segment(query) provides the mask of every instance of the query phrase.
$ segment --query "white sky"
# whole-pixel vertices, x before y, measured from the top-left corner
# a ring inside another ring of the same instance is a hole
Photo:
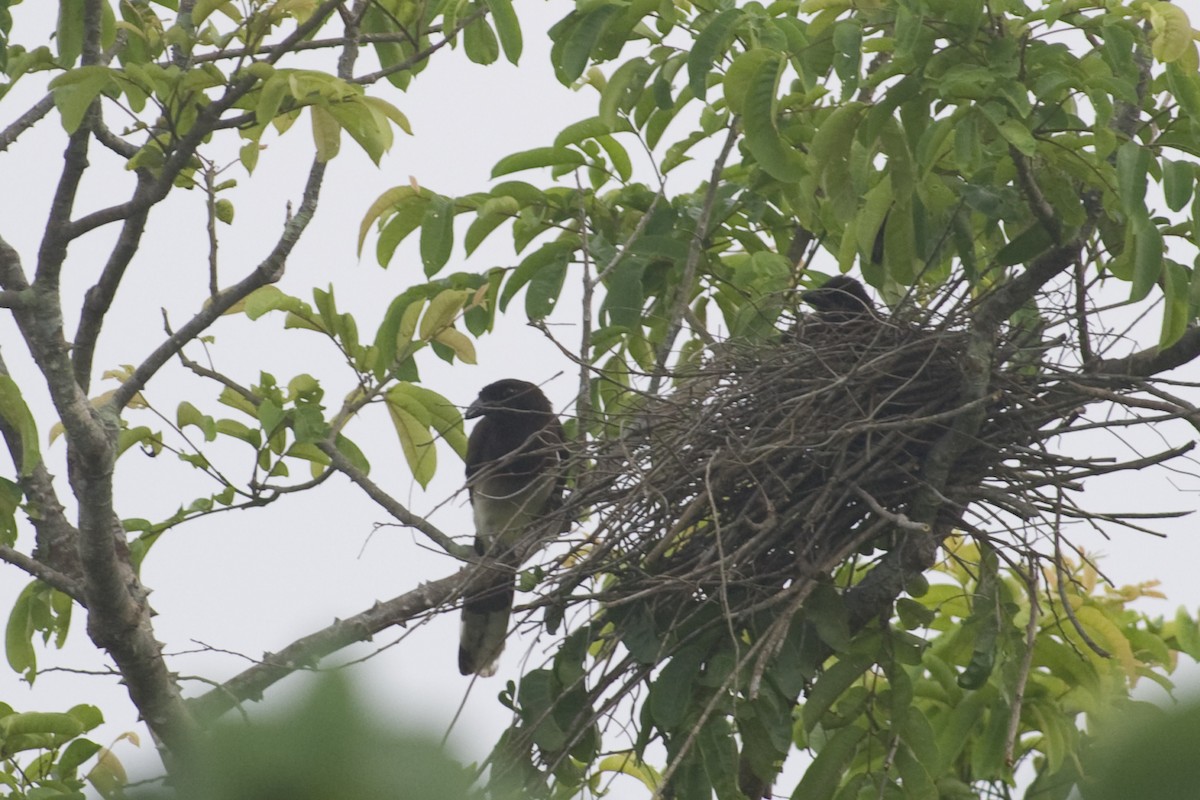
[[[265,510],[214,515],[164,535],[147,560],[143,577],[152,589],[157,635],[174,654],[205,645],[254,657],[456,568],[451,559],[425,548],[419,536],[397,528],[372,529],[386,514],[344,480],[336,476],[316,491],[286,499]],[[595,114],[597,94],[588,88],[574,93],[553,79],[544,30],[570,7],[561,2],[520,5],[526,38],[520,70],[502,61],[485,68],[469,63],[460,52],[439,52],[403,96],[388,87],[382,92],[411,118],[416,137],[401,136],[378,169],[347,138],[328,171],[317,216],[291,258],[281,289],[311,301],[311,288],[334,284],[341,310],[353,312],[366,339],[391,299],[409,285],[424,280],[414,238],[403,246],[386,272],[375,264],[370,240],[360,262],[354,254],[358,225],[367,206],[384,190],[413,178],[439,193],[453,195],[486,188],[492,165],[504,154],[549,143],[564,125]],[[97,370],[139,362],[161,336],[161,306],[177,325],[195,311],[207,291],[207,254],[201,193],[177,191],[150,217],[150,234],[131,266],[96,357]],[[442,735],[469,684],[456,670],[458,614],[446,614],[355,670],[383,715]],[[254,266],[275,242],[288,200],[298,204],[312,149],[306,117],[284,139],[272,138],[251,179],[234,166],[236,223],[221,230],[221,275],[232,282]],[[572,397],[577,380],[570,363],[537,332],[525,326],[519,298],[493,335],[478,341],[479,366],[446,365],[427,351],[420,359],[423,382],[464,406],[491,380],[511,376],[543,383],[561,410]],[[254,323],[232,316],[213,326],[215,366],[248,385],[263,368],[283,382],[304,371],[323,379],[328,406],[335,406],[351,386],[332,346],[313,333],[281,330],[282,316],[271,315]],[[1170,599],[1144,608],[1170,617],[1178,604],[1200,607],[1200,544],[1195,520],[1164,522],[1165,541],[1116,529],[1110,541],[1081,530],[1077,543],[1108,556],[1101,565],[1118,584],[1160,578]],[[32,264],[66,139],[53,114],[0,157],[0,233]],[[417,513],[427,513],[447,533],[468,536],[472,525],[462,497],[446,502],[462,485],[461,463],[443,448],[439,474],[426,492],[412,483],[386,415],[377,408],[348,431],[372,460],[372,478]],[[80,701],[99,704],[109,722],[91,737],[104,744],[125,730],[140,730],[123,688],[112,678],[49,672],[30,689],[13,672],[0,668],[0,698],[20,710],[63,710]],[[131,450],[118,465],[117,500],[121,516],[158,519],[213,488],[196,472],[165,453],[155,460]],[[1155,470],[1096,480],[1090,499],[1097,510],[1195,509],[1200,481]],[[451,743],[465,761],[483,757],[509,720],[494,695],[520,674],[525,648],[509,645],[497,677],[477,682]],[[218,391],[171,366],[146,392],[151,402],[173,421],[176,404],[185,398],[213,416],[237,416],[214,401]],[[68,318],[106,256],[116,230],[111,225],[74,244],[63,279]],[[14,376],[25,389],[44,436],[56,420],[13,324],[0,314],[0,346]],[[127,197],[131,177],[95,145],[77,215]],[[92,670],[104,664],[88,641],[80,613],[65,651],[40,650],[40,664]],[[238,657],[210,653],[173,657],[171,665],[182,673],[219,681],[246,666]],[[5,125],[41,95],[35,75],[0,102],[0,125]],[[515,263],[503,229],[468,269]],[[13,567],[0,567],[0,609],[7,610],[27,579]],[[50,9],[27,2],[15,8],[15,41],[35,42],[24,26]],[[232,475],[248,475],[247,447],[216,450]],[[364,656],[400,635],[389,632],[336,658]],[[52,472],[65,477],[62,442],[46,449]],[[708,168],[673,176],[673,188],[681,192]],[[1094,452],[1125,453],[1105,437],[1095,437]],[[134,764],[149,761],[122,743],[116,755]],[[561,338],[574,344],[579,333],[562,314]],[[135,412],[133,422],[161,428],[148,412]],[[1172,444],[1190,436],[1185,425],[1169,431]],[[1200,367],[1191,366],[1179,378],[1200,381]],[[643,797],[635,784],[613,797]],[[289,692],[299,681],[291,679],[267,697]],[[458,246],[447,272],[462,264]],[[207,688],[187,681],[189,695]],[[19,546],[32,546],[27,530]]]

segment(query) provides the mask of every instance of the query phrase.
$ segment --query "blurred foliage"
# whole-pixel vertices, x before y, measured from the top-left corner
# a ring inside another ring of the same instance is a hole
[[[291,708],[254,714],[248,721],[226,723],[213,731],[194,753],[185,757],[174,777],[179,780],[178,792],[167,795],[185,800],[324,800],[350,796],[362,800],[428,800],[434,798],[465,800],[471,796],[472,773],[446,755],[435,739],[401,729],[406,720],[391,713],[385,726],[379,716],[355,697],[348,682],[336,674],[324,675],[304,699],[294,701]]]

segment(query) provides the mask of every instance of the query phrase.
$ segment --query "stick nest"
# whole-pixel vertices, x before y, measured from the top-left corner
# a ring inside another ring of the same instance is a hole
[[[775,343],[719,344],[704,367],[677,379],[677,391],[664,398],[635,398],[625,429],[589,454],[593,466],[568,503],[567,513],[589,513],[597,523],[589,551],[570,572],[616,575],[606,599],[625,601],[650,593],[702,601],[720,590],[723,598],[756,608],[796,579],[826,574],[855,550],[930,530],[904,517],[924,479],[928,451],[962,412],[966,335],[952,329],[932,330],[868,317],[836,323],[809,317]],[[984,429],[940,491],[949,500],[944,522],[957,526],[969,505],[997,495],[984,486],[991,479],[1003,479],[1005,461],[1014,457],[1046,419],[1036,382],[998,368],[992,376]]]

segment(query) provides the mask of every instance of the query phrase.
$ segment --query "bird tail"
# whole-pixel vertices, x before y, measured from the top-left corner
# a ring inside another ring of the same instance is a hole
[[[489,677],[495,673],[499,657],[504,649],[514,598],[514,579],[512,573],[501,571],[496,584],[487,587],[467,598],[463,606],[459,654],[458,658],[460,673],[464,675],[476,674],[482,677]]]

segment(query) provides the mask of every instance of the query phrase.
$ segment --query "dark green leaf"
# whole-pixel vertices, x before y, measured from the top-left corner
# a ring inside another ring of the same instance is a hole
[[[518,63],[523,47],[522,35],[518,19],[513,9],[511,0],[484,0],[490,10],[502,48],[507,59],[514,65]]]
[[[856,752],[859,741],[865,736],[866,731],[858,726],[851,725],[838,730],[820,750],[814,760],[808,767],[792,795],[793,800],[827,800],[832,797],[839,785],[843,776],[845,767]]]
[[[695,97],[704,101],[707,88],[707,77],[728,46],[734,31],[744,12],[739,8],[735,7],[724,11],[713,17],[695,39],[688,56],[687,65],[689,84]]]
[[[1169,208],[1174,211],[1182,211],[1191,200],[1196,178],[1195,166],[1190,161],[1179,161],[1163,158],[1162,163],[1164,197]]]
[[[757,65],[746,88],[743,119],[746,145],[763,170],[778,180],[788,182],[798,181],[804,174],[801,157],[795,149],[783,139],[776,124],[776,93],[781,70],[782,60],[776,53]]]
[[[463,41],[465,53],[472,62],[483,65],[491,64],[498,59],[500,50],[496,36],[485,17],[479,17],[469,23],[463,31]]]
[[[1145,298],[1157,283],[1162,272],[1164,245],[1162,236],[1156,225],[1143,214],[1133,219],[1133,226],[1132,230],[1134,242],[1133,265],[1133,274],[1131,290],[1131,300],[1139,301]]]
[[[454,199],[440,195],[435,195],[429,200],[421,225],[420,250],[426,276],[433,276],[447,263],[453,246]]]
[[[581,76],[601,35],[610,19],[621,10],[617,5],[602,5],[586,13],[573,24],[562,44],[559,59],[555,63],[555,71],[558,78],[564,84],[571,84]]]
[[[852,685],[859,680],[862,675],[874,662],[873,657],[862,655],[851,655],[839,659],[835,664],[819,677],[808,694],[802,712],[805,731],[810,731],[820,722],[821,718],[832,705]]]
[[[551,166],[583,166],[586,162],[585,157],[576,150],[565,147],[540,147],[510,155],[503,158],[496,164],[492,171],[493,178],[523,170]]]

